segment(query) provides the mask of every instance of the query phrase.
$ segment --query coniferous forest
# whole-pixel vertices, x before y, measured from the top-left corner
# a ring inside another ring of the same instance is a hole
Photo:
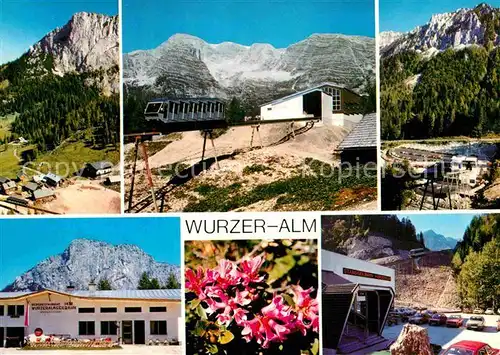
[[[10,140],[20,136],[35,144],[40,151],[52,150],[65,140],[76,135],[83,137],[88,145],[95,148],[104,147],[109,144],[119,144],[119,95],[104,96],[96,85],[103,73],[98,71],[80,74],[67,74],[60,76],[53,74],[51,70],[51,60],[48,56],[33,63],[25,55],[15,61],[4,65],[0,67],[0,116],[11,114],[18,114],[11,126]],[[118,71],[117,67],[109,70]]]
[[[464,233],[463,240],[458,243],[455,252],[453,259],[453,266],[456,276],[458,291],[464,306],[473,307],[480,306],[497,308],[500,303],[500,295],[499,291],[500,283],[500,216],[495,214],[475,216]]]
[[[415,52],[405,52],[381,59],[381,119],[382,139],[387,140],[416,139],[449,136],[464,136],[479,137],[489,134],[500,134],[500,47],[484,46],[473,46],[460,50],[449,49],[429,58]]]

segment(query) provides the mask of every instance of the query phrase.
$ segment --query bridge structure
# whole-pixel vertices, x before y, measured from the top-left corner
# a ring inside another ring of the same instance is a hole
[[[274,146],[295,138],[297,134],[303,133],[313,127],[315,123],[322,121],[322,117],[311,116],[290,118],[270,119],[263,120],[255,118],[234,122],[225,117],[225,104],[222,100],[215,98],[160,98],[149,101],[144,112],[144,118],[152,128],[149,132],[125,133],[124,138],[129,141],[133,141],[135,145],[134,161],[133,163],[131,184],[126,212],[139,212],[149,205],[153,204],[156,213],[163,207],[157,205],[157,199],[167,192],[163,188],[160,195],[155,189],[149,165],[149,159],[145,142],[151,140],[153,136],[182,132],[201,131],[203,140],[201,158],[200,162],[204,161],[207,150],[207,141],[210,141],[217,167],[219,167],[218,154],[214,139],[214,130],[245,126],[251,128],[250,149],[264,148],[260,134],[261,125],[283,123],[287,124],[287,135],[280,140],[269,145]],[[134,204],[133,197],[139,151],[145,163],[146,180],[150,191],[150,196]],[[296,129],[296,123],[307,123]],[[258,139],[258,143],[254,147],[254,140]]]

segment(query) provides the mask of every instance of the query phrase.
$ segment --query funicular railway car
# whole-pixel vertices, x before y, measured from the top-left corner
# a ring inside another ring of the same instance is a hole
[[[203,121],[216,121],[225,119],[225,104],[222,100],[214,98],[160,98],[149,101],[144,112],[146,120],[158,120],[165,123],[176,122]]]
[[[417,248],[415,249],[411,249],[409,253],[409,255],[411,258],[415,258],[423,256],[428,253],[427,252],[424,248]]]

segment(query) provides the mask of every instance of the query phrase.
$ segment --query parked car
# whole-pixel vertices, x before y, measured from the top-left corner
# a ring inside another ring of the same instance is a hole
[[[431,317],[438,312],[431,310],[426,310],[422,313],[424,314],[430,317]]]
[[[439,313],[435,314],[429,319],[428,324],[431,325],[445,325],[448,317],[444,314],[437,314]]]
[[[500,318],[497,319],[496,327],[497,331],[500,331]]]
[[[416,310],[411,308],[403,308],[402,310],[405,316],[413,316],[416,312]]]
[[[482,342],[474,341],[463,340],[453,344],[442,354],[445,355],[496,355],[500,354],[500,351],[491,347],[487,344]]]
[[[484,310],[479,308],[477,308],[473,310],[473,314],[484,314]]]
[[[471,316],[467,322],[466,324],[466,328],[470,330],[477,330],[481,331],[483,330],[485,325],[485,321],[484,317],[480,316]]]
[[[458,328],[462,326],[464,321],[461,315],[453,315],[449,316],[446,322],[446,326],[449,327],[456,327]]]
[[[408,321],[411,324],[418,324],[418,325],[427,323],[429,318],[430,317],[425,314],[421,313],[418,313],[409,318]]]
[[[485,314],[488,315],[493,315],[495,314],[493,308],[488,308],[485,310]]]

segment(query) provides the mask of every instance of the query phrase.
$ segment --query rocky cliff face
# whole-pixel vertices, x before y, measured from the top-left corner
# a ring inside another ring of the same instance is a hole
[[[363,260],[369,260],[382,258],[399,255],[399,250],[393,247],[392,241],[380,235],[369,235],[361,237],[353,237],[346,240],[341,247],[341,251],[350,257]]]
[[[460,9],[454,12],[433,15],[428,23],[400,36],[398,38],[390,40],[390,35],[384,34],[380,46],[382,55],[388,56],[407,51],[412,50],[420,52],[426,55],[432,55],[449,48],[458,49],[472,45],[485,45],[489,42],[495,46],[500,45],[500,38],[497,30],[500,13],[500,9],[492,7],[486,4],[482,4],[473,9]],[[386,41],[388,37],[390,41]]]
[[[404,33],[392,31],[384,31],[379,34],[379,47],[381,52],[384,52],[384,49],[403,36],[404,36]]]
[[[98,83],[102,88],[112,92],[119,92],[119,23],[118,16],[110,16],[93,13],[80,12],[75,14],[67,24],[50,32],[30,48],[26,55],[29,63],[36,65],[42,58],[46,63],[46,68],[59,76],[72,72],[83,73],[97,71],[102,72]]]
[[[153,258],[138,247],[133,245],[113,245],[102,242],[83,239],[78,239],[73,241],[63,253],[51,257],[41,262],[25,273],[16,278],[14,282],[6,287],[5,291],[39,290],[44,288],[63,291],[71,284],[77,289],[86,290],[91,281],[97,282],[105,278],[111,283],[112,289],[136,289],[142,273],[146,272],[150,278],[157,278],[161,284],[166,284],[169,275],[173,273],[180,281],[180,270],[178,266],[157,262]]]
[[[124,80],[126,85],[134,87],[147,87],[161,93],[194,96],[208,95],[226,97],[232,95],[240,95],[243,91],[247,95],[264,96],[273,91],[291,91],[298,90],[323,81],[332,81],[347,85],[353,88],[362,89],[368,80],[374,80],[375,56],[375,42],[373,38],[327,34],[315,34],[287,48],[278,49],[269,44],[256,44],[245,46],[229,42],[210,44],[197,37],[184,34],[176,34],[155,49],[143,51],[136,51],[124,55]]]

